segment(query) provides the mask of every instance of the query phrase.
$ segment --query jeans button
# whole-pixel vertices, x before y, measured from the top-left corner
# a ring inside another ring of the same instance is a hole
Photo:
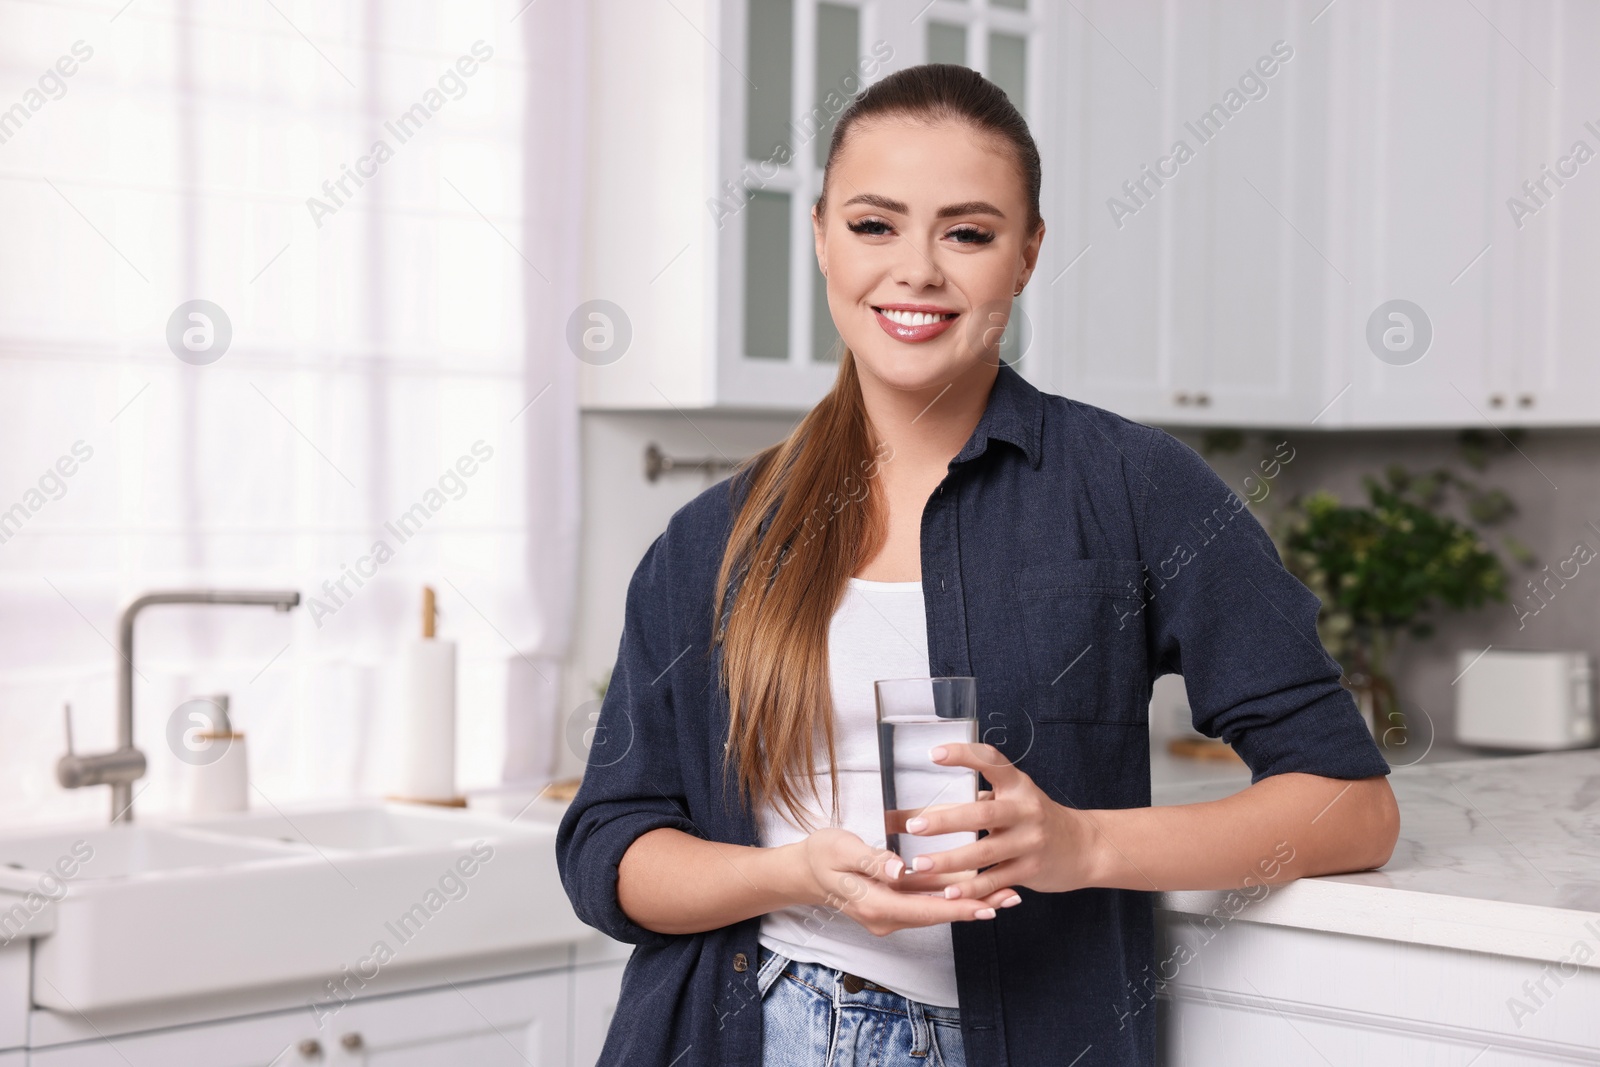
[[[736,972],[745,972],[748,967],[748,960],[746,954],[739,952],[733,956],[733,967]]]

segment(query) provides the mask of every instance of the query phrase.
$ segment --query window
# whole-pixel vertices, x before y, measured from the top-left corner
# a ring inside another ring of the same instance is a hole
[[[571,453],[533,445],[573,402],[570,381],[519,413],[572,357],[536,333],[530,316],[574,277],[570,238],[536,197],[582,148],[538,142],[550,124],[524,102],[553,97],[570,73],[529,53],[537,7],[515,24],[466,5],[328,5],[286,2],[275,5],[7,5],[5,85],[38,85],[42,72],[71,69],[0,126],[6,193],[0,204],[7,251],[0,269],[0,439],[15,473],[73,470],[38,493],[25,480],[0,487],[0,584],[6,598],[0,653],[0,814],[105,817],[105,789],[58,790],[49,771],[64,747],[60,706],[71,701],[81,752],[113,748],[115,627],[119,606],[151,588],[291,588],[303,594],[295,612],[159,608],[139,620],[135,739],[150,761],[139,810],[170,808],[181,798],[182,771],[165,735],[170,714],[191,695],[227,691],[250,739],[253,781],[272,799],[385,791],[399,687],[393,661],[400,642],[414,635],[422,584],[434,583],[460,650],[460,785],[494,782],[501,770],[507,668],[560,651],[566,622],[539,558],[569,551],[538,534],[570,509],[535,485]],[[214,361],[185,357],[175,336],[220,334],[226,320],[232,340]],[[222,308],[202,323],[184,312],[198,298]]]

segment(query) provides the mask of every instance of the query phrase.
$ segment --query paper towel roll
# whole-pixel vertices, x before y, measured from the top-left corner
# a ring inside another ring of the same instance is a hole
[[[456,647],[453,642],[426,639],[409,642],[404,651],[406,689],[402,725],[401,765],[395,788],[396,795],[416,800],[445,800],[455,797],[455,679]]]

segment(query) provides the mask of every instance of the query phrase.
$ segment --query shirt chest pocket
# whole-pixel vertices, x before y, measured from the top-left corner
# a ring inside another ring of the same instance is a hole
[[[1144,723],[1147,719],[1147,671],[1142,587],[1145,569],[1140,561],[1095,559],[1059,561],[1022,568],[1015,577],[1017,616],[1026,652],[1029,714],[1037,722]]]

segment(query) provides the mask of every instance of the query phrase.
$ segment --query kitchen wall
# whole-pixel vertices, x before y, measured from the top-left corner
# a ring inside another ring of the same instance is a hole
[[[644,447],[655,441],[669,456],[700,457],[723,453],[736,460],[784,436],[798,419],[790,416],[744,416],[696,411],[684,414],[587,412],[582,418],[583,530],[578,614],[565,698],[568,714],[559,748],[558,776],[577,775],[583,766],[583,730],[594,708],[592,687],[614,660],[622,625],[626,586],[640,558],[675,510],[725,474],[676,473],[647,483],[644,473]],[[1400,695],[1435,721],[1440,737],[1450,737],[1458,649],[1580,649],[1600,656],[1600,567],[1585,568],[1534,615],[1521,617],[1511,604],[1495,604],[1473,613],[1441,620],[1434,638],[1402,646],[1395,663]],[[1600,550],[1600,507],[1600,430],[1541,430],[1532,432],[1516,451],[1495,457],[1479,480],[1503,488],[1519,506],[1519,513],[1501,528],[1534,550],[1540,567],[1567,559],[1580,540]],[[1206,457],[1236,490],[1261,459],[1271,456],[1278,441],[1289,441],[1295,454],[1255,511],[1265,523],[1292,494],[1326,487],[1348,502],[1364,501],[1360,478],[1398,462],[1418,471],[1445,464],[1472,474],[1459,460],[1455,431],[1296,431],[1248,433],[1239,451]],[[1513,576],[1513,602],[1536,608],[1524,585],[1535,573],[1507,561]],[[1199,449],[1199,433],[1184,430],[1177,435]],[[1162,699],[1172,699],[1173,687],[1163,687]]]
[[[798,421],[798,416],[736,415],[720,412],[691,411],[685,414],[645,412],[585,412],[581,425],[582,487],[582,536],[575,633],[564,686],[567,715],[557,745],[557,778],[580,774],[584,761],[583,731],[594,709],[594,685],[614,662],[622,629],[627,588],[638,562],[675,511],[728,473],[679,472],[664,474],[653,484],[645,478],[644,452],[652,442],[673,458],[725,457],[737,461],[782,438]]]
[[[1500,552],[1510,575],[1508,604],[1491,604],[1477,611],[1441,618],[1434,637],[1404,645],[1396,658],[1396,683],[1402,700],[1412,702],[1436,722],[1441,737],[1452,737],[1454,682],[1460,672],[1457,651],[1492,646],[1497,650],[1580,650],[1600,657],[1600,565],[1580,566],[1576,577],[1546,596],[1547,606],[1531,596],[1528,584],[1548,564],[1553,575],[1580,542],[1600,552],[1600,430],[1532,429],[1517,451],[1495,457],[1481,476],[1460,462],[1455,431],[1343,431],[1320,433],[1293,431],[1273,438],[1291,441],[1297,453],[1277,486],[1278,498],[1269,497],[1258,510],[1263,519],[1287,493],[1327,488],[1349,503],[1366,501],[1360,478],[1397,462],[1416,472],[1444,464],[1508,493],[1520,512],[1497,529],[1517,538],[1537,555],[1537,566],[1528,570]],[[1269,454],[1252,434],[1248,445],[1233,457],[1209,457],[1220,472],[1256,460],[1251,448]]]

